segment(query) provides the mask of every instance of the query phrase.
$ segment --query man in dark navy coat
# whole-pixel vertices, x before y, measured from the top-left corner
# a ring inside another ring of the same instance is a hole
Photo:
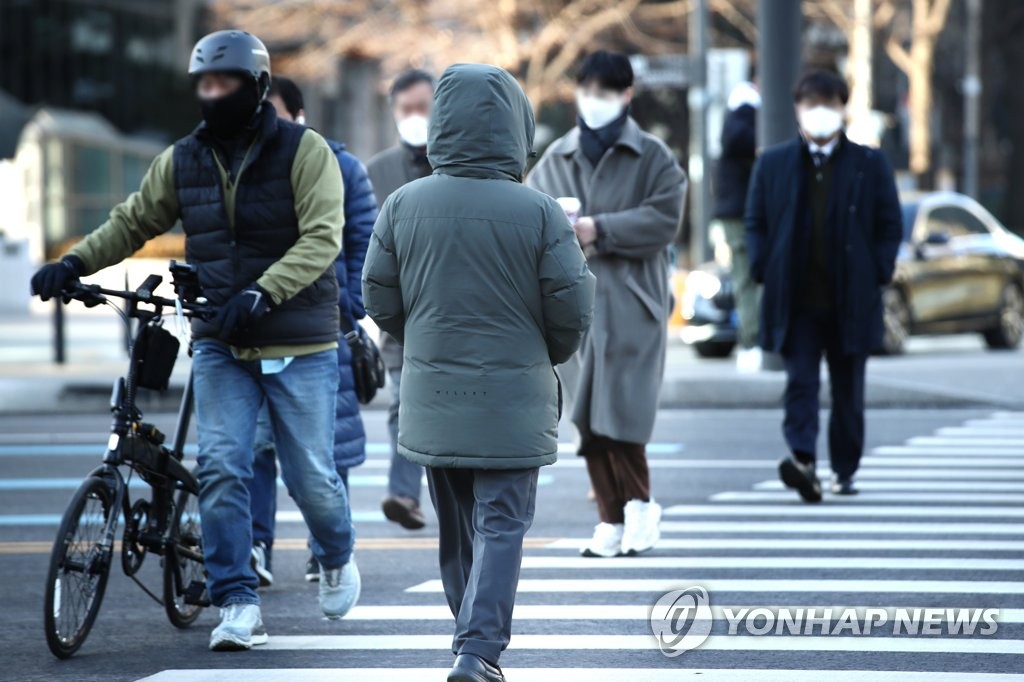
[[[761,312],[760,345],[783,356],[787,374],[783,431],[791,453],[778,465],[782,481],[809,502],[821,501],[821,488],[815,469],[819,406],[820,363],[823,355],[828,365],[832,399],[828,441],[833,475],[831,485],[833,494],[856,494],[853,479],[863,450],[865,366],[868,355],[880,344],[882,332],[881,290],[891,279],[902,234],[900,208],[892,170],[881,152],[850,142],[843,133],[844,108],[848,98],[847,85],[835,74],[819,71],[804,76],[793,91],[800,136],[765,151],[754,168],[745,214],[751,276],[764,285]]]

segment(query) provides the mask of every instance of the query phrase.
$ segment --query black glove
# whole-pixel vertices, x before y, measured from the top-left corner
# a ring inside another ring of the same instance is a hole
[[[271,308],[271,299],[268,293],[258,285],[254,284],[232,296],[220,309],[216,319],[222,339],[229,340],[237,337],[246,329],[268,313]]]
[[[41,300],[46,301],[53,297],[57,297],[70,285],[76,283],[85,272],[84,264],[77,256],[67,255],[60,261],[48,264],[39,269],[31,280],[31,290],[34,295],[40,296]]]

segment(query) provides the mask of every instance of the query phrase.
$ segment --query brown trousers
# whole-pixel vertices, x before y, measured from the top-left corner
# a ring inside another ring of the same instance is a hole
[[[645,453],[645,445],[615,440],[601,436],[593,436],[582,444],[579,452],[586,460],[588,471],[597,502],[599,517],[602,522],[620,524],[624,522],[624,507],[629,500],[637,499],[647,502],[650,498],[649,471]]]

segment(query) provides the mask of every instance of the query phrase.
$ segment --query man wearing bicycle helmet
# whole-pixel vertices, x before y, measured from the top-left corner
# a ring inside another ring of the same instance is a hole
[[[194,132],[168,148],[154,160],[139,190],[111,211],[110,219],[74,247],[60,262],[44,266],[32,280],[33,291],[45,300],[58,295],[70,282],[126,259],[148,240],[171,229],[180,218],[185,233],[187,260],[197,268],[204,295],[220,310],[214,321],[193,320],[193,369],[199,452],[200,507],[210,599],[221,611],[221,623],[211,632],[211,650],[240,650],[266,641],[257,594],[258,578],[249,561],[252,546],[248,480],[252,478],[254,433],[259,406],[267,400],[284,480],[311,530],[312,548],[320,566],[319,596],[322,613],[331,618],[344,616],[358,599],[361,579],[352,556],[354,537],[347,495],[333,462],[335,392],[338,382],[338,282],[332,265],[340,250],[343,219],[343,185],[338,163],[324,139],[312,129],[279,119],[266,98],[271,80],[268,50],[258,38],[236,29],[212,33],[195,44],[189,66],[203,120]]]

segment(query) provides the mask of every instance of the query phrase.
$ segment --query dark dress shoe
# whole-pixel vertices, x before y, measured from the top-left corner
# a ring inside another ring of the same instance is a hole
[[[779,474],[782,481],[787,487],[796,489],[805,502],[820,502],[822,498],[821,486],[817,476],[814,464],[803,464],[792,457],[786,457],[779,463]]]
[[[831,483],[831,492],[835,495],[855,495],[859,493],[859,490],[855,487],[854,482],[852,477],[839,477],[833,476]]]
[[[387,520],[397,523],[407,530],[418,530],[424,528],[426,524],[424,515],[418,503],[412,498],[401,496],[390,496],[382,501],[382,510]]]
[[[505,678],[499,667],[491,664],[478,656],[471,654],[460,654],[455,658],[455,663],[447,678],[448,682],[505,682]]]

